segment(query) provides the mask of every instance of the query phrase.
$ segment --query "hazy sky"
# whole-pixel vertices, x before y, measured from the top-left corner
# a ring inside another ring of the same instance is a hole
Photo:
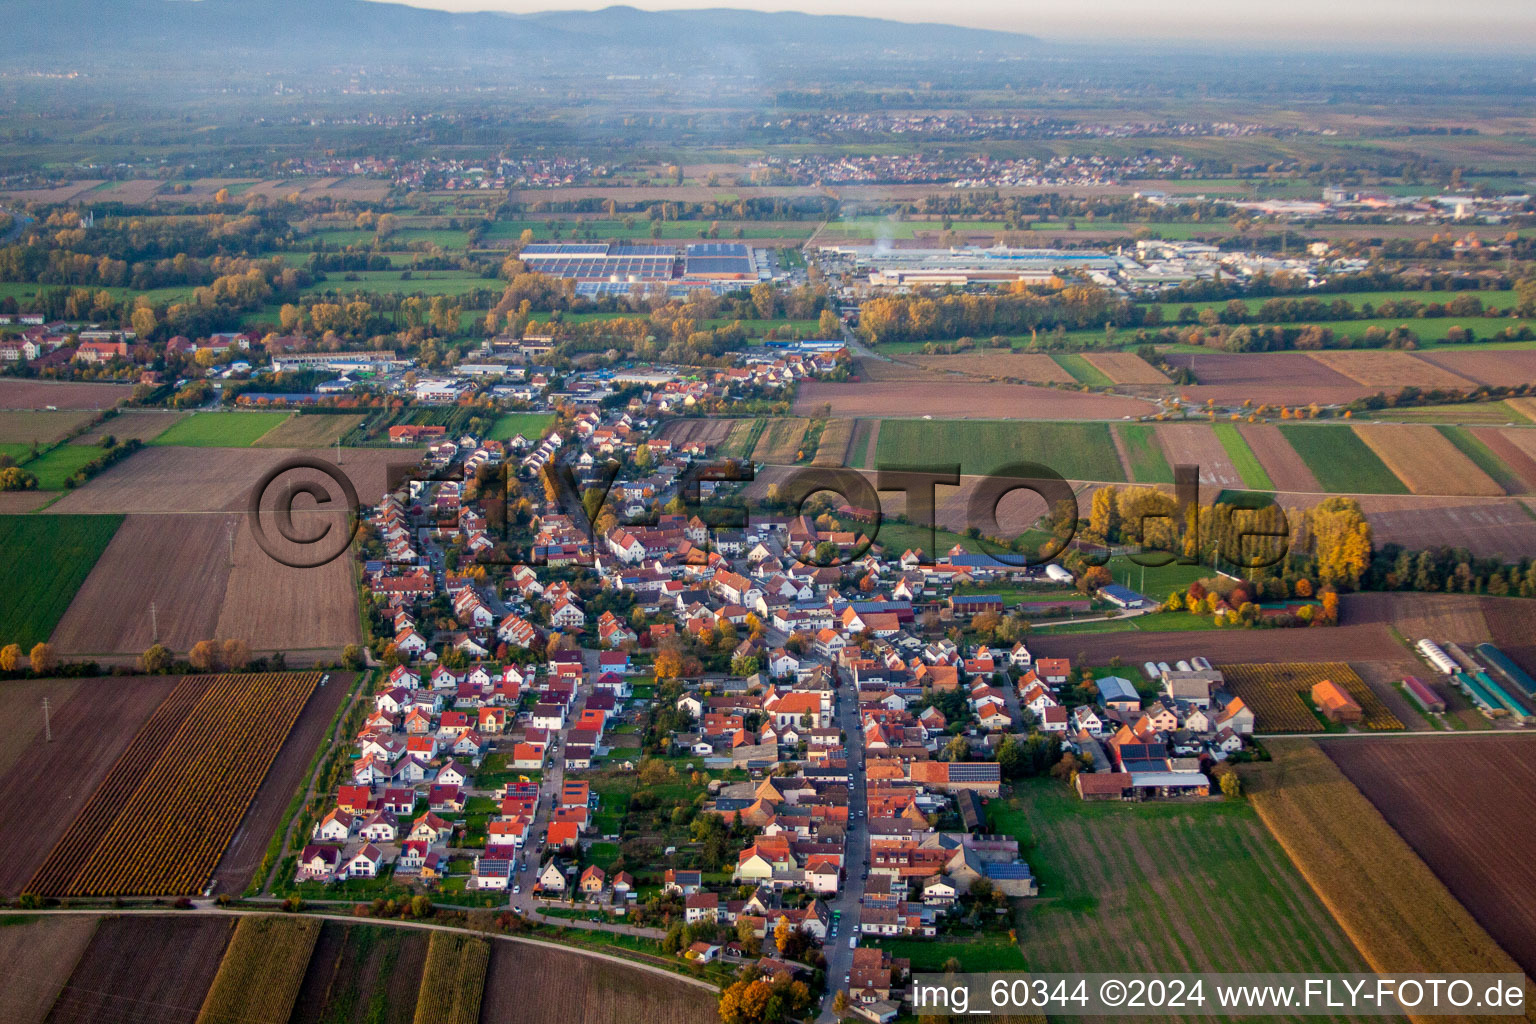
[[[632,6],[650,9],[721,7],[855,14],[907,21],[932,21],[1024,32],[1065,40],[1108,38],[1127,41],[1139,38],[1250,41],[1262,45],[1293,41],[1321,45],[1346,41],[1375,41],[1426,48],[1488,46],[1503,50],[1512,46],[1536,44],[1536,3],[1531,0],[1464,0],[1453,4],[1440,0],[1290,0],[1282,4],[1245,0],[1223,4],[1209,0],[1089,0],[1085,3],[967,0],[942,5],[929,0],[773,0],[763,3],[734,0],[629,0]],[[581,0],[409,0],[413,5],[463,11],[490,10],[525,12],[559,9],[594,9],[608,4]]]

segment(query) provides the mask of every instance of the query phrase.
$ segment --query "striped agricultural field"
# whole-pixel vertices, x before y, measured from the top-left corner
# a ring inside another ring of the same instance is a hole
[[[1431,424],[1354,424],[1355,432],[1381,460],[1414,494],[1502,496],[1505,490],[1445,436]]]

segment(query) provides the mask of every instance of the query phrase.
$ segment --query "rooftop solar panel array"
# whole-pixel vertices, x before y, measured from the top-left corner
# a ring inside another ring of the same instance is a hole
[[[610,246],[606,243],[533,243],[522,248],[521,252],[522,258],[539,257],[583,255],[603,256],[608,254]]]

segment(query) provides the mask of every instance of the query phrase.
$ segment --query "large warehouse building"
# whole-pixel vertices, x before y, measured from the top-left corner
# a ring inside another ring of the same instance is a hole
[[[535,272],[575,281],[578,295],[629,294],[636,290],[666,289],[669,295],[680,297],[700,289],[724,293],[742,289],[772,277],[768,256],[741,243],[700,243],[682,247],[604,243],[539,243],[525,246],[518,257]]]

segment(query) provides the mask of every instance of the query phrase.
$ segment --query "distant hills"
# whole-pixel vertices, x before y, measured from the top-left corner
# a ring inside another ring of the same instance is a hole
[[[336,64],[364,64],[401,58],[472,63],[487,58],[586,63],[607,59],[631,66],[648,64],[686,71],[690,59],[717,65],[723,52],[764,64],[880,58],[996,57],[1027,52],[1038,41],[1027,35],[934,24],[910,24],[881,19],[716,9],[650,12],[620,5],[592,11],[555,11],[525,15],[445,12],[366,0],[13,0],[8,6],[6,60],[28,62],[71,55],[172,61],[203,66],[220,58],[263,59],[286,65],[311,59]]]

